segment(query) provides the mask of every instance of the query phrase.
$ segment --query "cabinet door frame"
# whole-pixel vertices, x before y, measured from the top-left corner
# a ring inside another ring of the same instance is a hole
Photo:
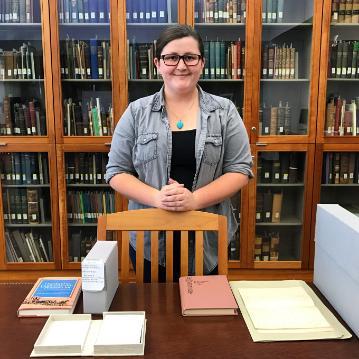
[[[332,0],[323,0],[323,9],[321,46],[320,63],[320,77],[319,86],[318,113],[317,132],[316,143],[334,144],[336,143],[349,144],[359,144],[359,135],[355,136],[324,136],[324,131],[326,118],[327,93],[329,52],[331,29],[331,14]],[[357,26],[357,27],[359,31],[359,26]]]
[[[60,48],[59,22],[58,5],[58,0],[48,2],[51,22],[51,26],[49,30],[51,45],[51,61],[53,81],[53,102],[56,143],[73,144],[82,144],[86,145],[87,143],[102,144],[104,140],[110,142],[112,136],[65,136],[63,131],[64,127],[63,118],[63,97],[61,71]],[[112,95],[113,117],[115,124],[121,113],[121,88],[120,84],[125,72],[121,70],[126,57],[123,50],[120,53],[119,46],[122,45],[120,38],[121,33],[120,29],[122,25],[120,19],[125,18],[125,10],[123,6],[124,1],[110,0],[110,6],[111,12],[109,28],[110,33],[111,55],[111,89]]]
[[[291,135],[263,136],[259,135],[259,114],[261,86],[261,64],[262,42],[262,0],[252,0],[255,5],[255,11],[254,28],[258,31],[254,31],[253,60],[253,82],[252,105],[251,139],[251,143],[259,142],[264,143],[314,143],[316,136],[317,108],[318,93],[319,73],[320,45],[322,12],[322,0],[313,0],[313,14],[312,37],[312,46],[310,64],[310,83],[308,103],[309,107],[307,135]]]
[[[254,176],[249,185],[249,203],[248,226],[248,256],[249,268],[262,269],[307,269],[309,260],[310,227],[311,219],[311,206],[313,186],[314,156],[315,144],[269,144],[265,146],[252,145],[252,152],[255,156],[254,162],[255,164],[253,170]],[[254,256],[254,248],[256,229],[256,204],[257,182],[256,176],[257,172],[257,166],[258,152],[291,152],[293,151],[306,153],[306,166],[304,176],[304,188],[302,230],[301,257],[298,261],[271,261],[256,262],[253,260]]]
[[[9,144],[6,146],[0,148],[0,153],[14,152],[41,152],[48,153],[48,166],[50,183],[51,213],[51,231],[53,258],[53,262],[37,262],[11,263],[6,261],[5,224],[3,218],[4,218],[2,194],[0,190],[0,266],[0,270],[33,270],[52,270],[61,268],[61,260],[59,228],[58,198],[56,166],[55,146],[47,144]]]

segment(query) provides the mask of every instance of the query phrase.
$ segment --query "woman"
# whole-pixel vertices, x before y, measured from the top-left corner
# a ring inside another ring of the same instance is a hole
[[[204,66],[204,48],[202,38],[188,25],[173,25],[164,30],[157,41],[156,56],[154,62],[158,72],[162,75],[164,85],[159,93],[131,102],[117,125],[113,136],[106,175],[106,179],[114,189],[129,199],[129,209],[155,207],[170,211],[182,211],[199,210],[226,215],[228,219],[228,238],[232,239],[237,228],[237,224],[232,212],[230,197],[246,185],[252,174],[251,169],[252,163],[247,133],[235,106],[230,100],[206,93],[197,84]],[[207,232],[204,246],[204,270],[205,274],[216,273],[217,259],[217,242],[212,233]],[[162,237],[159,248],[159,276],[163,281],[165,273],[165,243]],[[145,280],[150,280],[150,239],[145,240]],[[174,278],[179,276],[179,240],[174,239],[177,246],[174,251]],[[131,240],[130,253],[133,264],[135,260],[135,236]],[[194,259],[192,254],[189,268],[194,268]],[[194,245],[190,240],[190,249]]]

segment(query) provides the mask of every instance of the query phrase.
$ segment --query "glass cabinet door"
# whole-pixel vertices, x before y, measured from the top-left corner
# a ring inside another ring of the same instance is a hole
[[[153,94],[159,90],[162,85],[162,81],[153,62],[155,56],[156,40],[163,29],[170,24],[178,23],[178,0],[173,0],[137,1],[126,0],[126,22],[127,44],[127,62],[128,66],[127,70],[128,84],[128,102],[131,102],[141,97]]]
[[[327,1],[327,9],[331,7],[331,17],[329,43],[324,44],[327,48],[328,52],[328,56],[326,84],[326,102],[324,132],[321,128],[322,133],[326,139],[331,139],[334,141],[339,138],[351,139],[355,140],[355,136],[359,136],[359,126],[358,122],[359,110],[359,12],[359,5],[357,1],[336,1]]]
[[[352,212],[359,215],[359,152],[346,151],[344,149],[340,151],[327,151],[323,152],[323,156],[322,175],[320,193],[320,203],[334,203],[338,204]]]
[[[45,136],[48,132],[46,118],[42,39],[41,17],[40,0],[30,1],[3,1],[0,10],[0,136]]]
[[[258,136],[280,136],[309,135],[310,102],[312,73],[311,72],[313,49],[313,13],[314,1],[310,0],[299,1],[295,0],[262,0],[262,35],[259,112],[259,125],[256,129]]]
[[[58,0],[59,38],[60,65],[62,93],[63,136],[111,136],[113,131],[112,88],[110,28],[110,2],[104,0],[80,1]]]
[[[97,239],[97,219],[100,215],[115,212],[115,194],[106,183],[104,177],[107,160],[107,153],[101,152],[65,152],[65,170],[66,192],[67,215],[68,235],[68,249],[67,258],[68,262],[80,262],[88,253]]]
[[[304,218],[306,194],[306,180],[307,152],[299,151],[283,151],[279,152],[273,151],[258,151],[257,156],[256,197],[255,212],[254,267],[263,267],[262,262],[269,263],[268,267],[279,267],[285,262],[292,262],[293,269],[299,265],[302,257],[302,251],[304,227]]]
[[[2,201],[6,258],[6,263],[37,262],[54,262],[52,235],[52,217],[50,189],[49,164],[49,154],[46,152],[2,152],[0,156]]]

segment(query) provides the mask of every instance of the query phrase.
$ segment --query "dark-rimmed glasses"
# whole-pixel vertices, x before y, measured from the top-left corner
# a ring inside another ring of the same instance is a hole
[[[180,60],[182,59],[187,66],[196,66],[202,58],[202,56],[197,54],[187,54],[183,55],[173,54],[166,54],[160,56],[166,66],[177,66]]]

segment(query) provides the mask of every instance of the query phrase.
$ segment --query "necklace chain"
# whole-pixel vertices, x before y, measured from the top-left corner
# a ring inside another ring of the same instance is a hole
[[[184,125],[183,120],[183,118],[185,118],[192,108],[196,99],[196,97],[195,96],[191,104],[187,110],[183,115],[184,116],[177,116],[179,115],[175,112],[174,112],[172,108],[170,109],[168,105],[168,101],[166,104],[167,104],[168,112],[171,114],[175,115],[176,120],[177,118],[176,126],[178,129],[182,129]]]

